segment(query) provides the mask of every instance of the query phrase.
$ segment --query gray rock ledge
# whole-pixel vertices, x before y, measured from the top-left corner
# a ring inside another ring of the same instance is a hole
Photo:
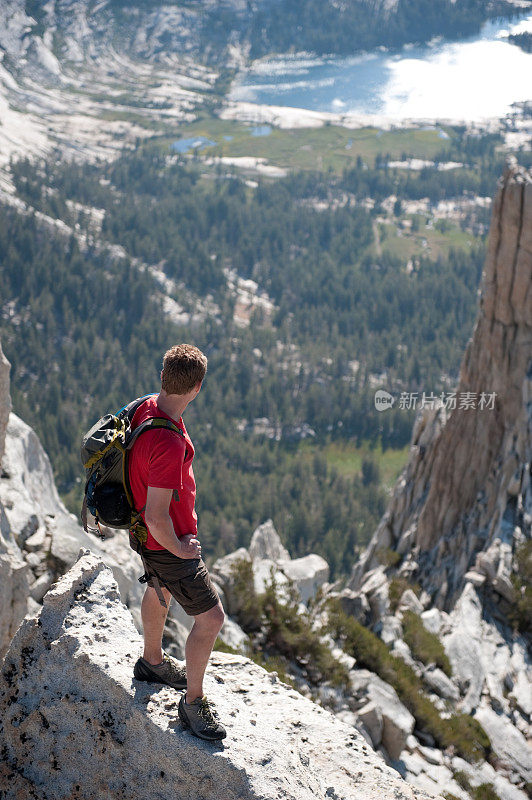
[[[182,800],[232,799],[291,800],[427,800],[428,795],[404,783],[395,771],[385,765],[358,733],[244,657],[214,652],[208,672],[205,691],[213,699],[229,734],[220,744],[204,743],[182,729],[177,712],[179,693],[167,687],[136,682],[132,676],[133,665],[143,646],[128,609],[123,605],[112,572],[91,550],[81,549],[78,561],[46,594],[40,614],[24,619],[5,657],[0,674],[0,751],[0,786],[5,787],[4,800],[32,797],[36,800],[80,800],[111,796],[115,800],[164,800],[175,796]]]

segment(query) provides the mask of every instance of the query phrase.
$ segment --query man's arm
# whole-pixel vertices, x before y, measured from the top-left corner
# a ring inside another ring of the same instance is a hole
[[[201,546],[198,539],[192,534],[178,538],[175,533],[169,511],[170,504],[173,490],[148,486],[146,506],[144,514],[145,521],[154,539],[163,547],[180,558],[191,559],[201,557]]]

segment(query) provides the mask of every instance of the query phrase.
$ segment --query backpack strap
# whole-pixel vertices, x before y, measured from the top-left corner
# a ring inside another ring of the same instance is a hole
[[[173,422],[167,418],[151,417],[142,423],[131,433],[130,438],[124,450],[124,458],[122,459],[123,479],[123,485],[126,491],[127,498],[132,509],[135,509],[129,477],[128,458],[128,453],[139,436],[148,430],[161,429],[171,430],[177,433],[186,441],[184,432]],[[166,608],[163,597],[157,582],[157,575],[154,579],[155,588],[161,604]],[[130,531],[138,544],[140,549],[138,551],[142,559],[142,545],[135,533],[135,529]],[[144,507],[136,512],[138,518],[137,523],[142,521],[141,516],[147,506],[145,504]],[[142,560],[145,567],[145,575],[149,574],[143,558]],[[140,404],[146,398],[141,398],[137,405],[137,409]]]
[[[143,575],[138,579],[140,583],[146,583],[154,588],[160,603],[165,609],[168,609],[162,593],[161,586],[158,577],[153,570],[150,571],[149,567],[144,557],[142,545],[133,534],[132,538],[129,542],[133,544],[136,551],[140,556],[145,571]]]
[[[126,447],[126,450],[130,450],[135,442],[139,435],[149,429],[155,429],[153,428],[171,430],[179,434],[184,440],[185,438],[184,432],[175,423],[168,419],[159,417],[151,417],[135,428],[131,434]]]
[[[136,411],[144,401],[151,397],[157,396],[153,393],[142,396],[132,401],[124,406],[118,411],[116,412],[116,416],[123,418],[127,416],[131,422]]]
[[[123,471],[122,476],[127,498],[132,508],[135,508],[129,479],[128,458],[128,452],[141,434],[148,430],[159,429],[171,430],[179,434],[186,441],[184,433],[177,425],[167,418],[152,417],[146,420],[134,429],[124,451],[124,457],[122,461],[122,465]],[[145,507],[139,511],[140,515],[144,510]]]

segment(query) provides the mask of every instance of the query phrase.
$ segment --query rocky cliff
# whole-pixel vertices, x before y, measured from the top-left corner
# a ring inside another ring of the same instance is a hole
[[[27,609],[28,579],[29,571],[16,544],[10,535],[10,526],[2,503],[0,500],[0,606],[2,610],[0,617],[0,658],[1,658],[24,616]],[[10,366],[0,347],[0,482],[4,478],[3,459],[7,427],[11,406],[11,400],[9,388],[9,378]]]
[[[0,676],[1,757],[0,776],[5,800],[29,796],[40,800],[105,796],[119,798],[231,798],[373,800],[423,800],[427,795],[410,787],[374,753],[359,734],[245,658],[221,653],[213,656],[206,687],[229,731],[223,745],[200,742],[183,729],[177,715],[179,693],[167,687],[137,683],[131,672],[143,645],[110,571],[98,557],[83,549],[77,562],[46,595],[40,613],[22,622],[3,663]]]
[[[486,779],[501,797],[525,797],[522,791],[532,780],[532,673],[530,661],[530,546],[532,524],[532,176],[511,161],[500,184],[494,206],[476,324],[461,366],[456,408],[425,408],[420,412],[413,431],[410,458],[395,486],[391,502],[369,545],[354,567],[348,587],[338,594],[345,610],[377,634],[396,655],[417,671],[430,697],[442,710],[450,705],[480,721],[491,742],[493,772],[466,770],[477,786]],[[439,639],[449,660],[448,676],[420,651],[419,638],[424,630]],[[406,750],[400,757],[407,779],[417,783],[427,770],[419,760],[413,763]],[[452,758],[448,763],[455,775],[464,771],[460,759]],[[461,407],[460,398],[476,398],[475,407]],[[480,404],[482,394],[493,399]]]
[[[483,273],[478,317],[461,366],[456,408],[425,409],[418,417],[413,434],[410,459],[396,485],[392,501],[364,555],[354,569],[350,587],[358,590],[368,571],[378,565],[377,550],[390,547],[402,557],[399,572],[418,580],[439,607],[452,608],[467,579],[479,585],[489,584],[499,596],[511,601],[513,596],[510,578],[513,552],[522,540],[531,538],[532,515],[532,177],[512,161],[504,175],[494,203],[486,263]],[[477,401],[474,408],[459,407],[468,392]],[[483,393],[485,401],[483,408],[479,400]]]

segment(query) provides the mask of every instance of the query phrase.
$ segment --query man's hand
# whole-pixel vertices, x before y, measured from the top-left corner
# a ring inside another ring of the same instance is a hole
[[[182,552],[179,553],[179,557],[186,559],[193,559],[201,557],[201,544],[194,534],[190,534],[179,538],[179,545]]]
[[[154,539],[166,549],[180,558],[189,559],[201,558],[201,544],[194,534],[190,534],[177,538],[169,512],[172,490],[148,486],[147,499],[144,517],[147,525]]]

